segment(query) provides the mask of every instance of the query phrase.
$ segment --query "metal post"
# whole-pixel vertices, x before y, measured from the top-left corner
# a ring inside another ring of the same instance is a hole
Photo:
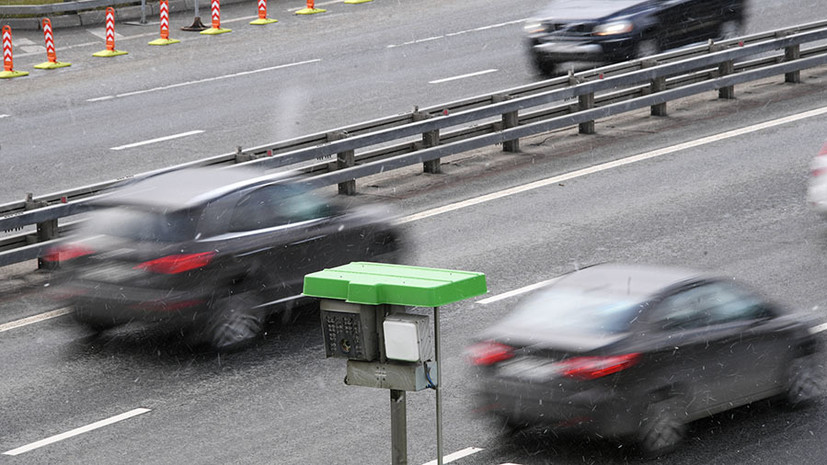
[[[436,392],[436,421],[437,443],[437,461],[438,465],[443,465],[442,423],[441,392],[441,383],[443,367],[442,365],[440,347],[439,312],[439,308],[434,306],[434,337],[435,339],[434,344],[435,356],[437,364],[437,381],[435,390]]]
[[[145,25],[143,24],[147,24],[146,13],[146,0],[141,0],[141,15],[140,24]]]
[[[800,45],[793,45],[785,48],[785,55],[784,62],[800,59]],[[800,71],[793,71],[785,74],[785,83],[801,83]]]
[[[406,394],[404,390],[400,390],[390,389],[390,396],[391,425],[392,435],[392,465],[407,465],[407,448],[406,425]]]
[[[422,134],[422,148],[429,148],[439,146],[439,130],[437,129]],[[437,174],[441,173],[441,160],[439,158],[423,162],[423,172],[431,174]],[[413,122],[421,121],[432,118],[429,114],[418,111],[416,107],[411,117]]]
[[[348,150],[337,154],[337,158],[336,169],[343,169],[355,166],[355,150]],[[341,195],[356,195],[356,182],[354,178],[353,180],[344,181],[338,184],[338,193]],[[336,131],[327,134],[327,140],[330,142],[343,139],[347,137],[347,133],[344,131]]]

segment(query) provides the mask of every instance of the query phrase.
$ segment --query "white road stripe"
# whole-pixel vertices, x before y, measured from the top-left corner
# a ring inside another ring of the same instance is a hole
[[[0,114],[0,119],[8,117],[12,116],[11,115],[5,114]]]
[[[443,457],[443,463],[449,463],[474,454],[479,452],[484,449],[473,447],[469,447],[467,448],[450,454]],[[433,460],[423,465],[438,465],[438,460]]]
[[[477,303],[482,304],[488,304],[526,293],[540,288],[557,281],[561,277],[558,277],[543,281],[497,295],[484,299],[479,300]]]
[[[0,332],[4,332],[13,329],[47,320],[68,314],[72,312],[71,308],[66,307],[25,318],[0,325]]]
[[[121,150],[150,144],[165,141],[189,136],[199,134],[205,132],[202,130],[195,130],[187,132],[176,134],[134,143],[120,146],[116,147],[111,147],[110,150],[114,150],[118,151]]]
[[[447,78],[431,81],[429,81],[429,84],[438,84],[451,81],[468,78],[491,73],[498,71],[497,69],[490,69],[472,73],[466,74]]]
[[[226,75],[217,76],[194,81],[183,82],[170,85],[143,90],[94,98],[85,100],[88,102],[93,102],[131,96],[166,90],[193,85],[226,79],[234,78],[270,71],[318,62],[322,61],[319,59],[315,59],[305,61],[286,64],[242,72]]]
[[[815,334],[823,331],[827,330],[827,323],[825,323],[820,325],[810,328],[811,333]]]
[[[821,108],[723,133],[676,145],[597,165],[572,172],[548,178],[496,192],[403,217],[395,221],[398,225],[442,214],[533,190],[592,174],[689,149],[715,142],[755,132],[827,113],[827,107]]]
[[[410,45],[414,45],[418,44],[460,35],[475,32],[483,31],[501,27],[519,23],[523,23],[527,19],[520,19],[507,22],[484,26],[472,29],[459,31],[442,35],[419,39],[398,44],[391,44],[386,46],[386,48],[393,48]]]
[[[3,455],[16,456],[35,449],[69,438],[106,426],[152,411],[150,409],[144,408],[137,408],[128,412],[78,428],[14,449],[4,452]]]

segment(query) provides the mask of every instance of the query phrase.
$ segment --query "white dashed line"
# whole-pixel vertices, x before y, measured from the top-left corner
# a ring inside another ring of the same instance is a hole
[[[115,151],[146,145],[169,140],[185,137],[202,133],[205,131],[201,130],[194,130],[188,132],[176,134],[134,143],[120,146],[116,147],[111,147],[110,150],[117,150]]]
[[[827,330],[827,323],[825,323],[820,325],[810,328],[811,333],[815,334],[823,331]]]
[[[0,332],[4,332],[13,329],[25,326],[47,320],[68,314],[72,312],[71,308],[67,307],[40,314],[14,321],[0,325]]]
[[[490,69],[482,71],[456,76],[442,79],[431,81],[429,81],[429,84],[438,84],[451,81],[468,78],[491,73],[498,71],[497,69]]]
[[[510,291],[484,299],[478,301],[479,304],[488,304],[533,291],[557,281],[560,277],[550,279]]]
[[[152,410],[145,408],[138,408],[128,412],[106,419],[60,434],[14,449],[4,452],[3,455],[15,456],[57,442],[109,425],[146,413]]]
[[[478,32],[525,22],[526,18],[517,20],[480,27],[446,34],[437,36],[427,37],[429,38],[418,39],[398,44],[387,45],[386,48],[393,48],[424,43],[465,34],[474,32]]]
[[[484,449],[473,447],[469,447],[467,448],[450,454],[443,457],[443,463],[449,463],[474,454],[479,452]],[[437,465],[439,461],[433,460],[423,465]]]

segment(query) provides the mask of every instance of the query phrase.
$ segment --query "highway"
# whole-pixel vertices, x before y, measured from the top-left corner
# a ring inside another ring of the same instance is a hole
[[[469,393],[474,384],[461,353],[479,331],[505,314],[519,296],[499,297],[582,266],[606,261],[675,264],[713,270],[737,277],[779,301],[826,321],[827,225],[809,210],[804,198],[809,162],[824,142],[827,70],[804,72],[805,84],[783,85],[781,79],[736,89],[737,101],[717,101],[712,94],[670,104],[670,117],[653,118],[645,111],[598,123],[594,137],[563,131],[523,141],[521,154],[504,155],[494,149],[466,155],[445,166],[445,175],[377,178],[363,183],[354,202],[385,200],[397,206],[410,245],[409,264],[485,272],[490,294],[445,307],[442,312],[445,446],[448,453],[461,452],[457,465],[621,463],[634,461],[623,447],[594,440],[557,439],[541,432],[509,440],[492,424],[472,413]],[[158,328],[128,328],[98,338],[76,327],[68,316],[43,317],[62,310],[45,278],[39,286],[5,292],[0,298],[0,349],[4,354],[4,379],[0,384],[0,463],[261,464],[378,464],[390,462],[388,392],[343,385],[344,361],[324,358],[317,314],[309,310],[286,328],[273,323],[264,340],[244,352],[224,356],[194,350]],[[255,93],[276,79],[266,72],[225,79],[99,101],[91,99],[275,66],[274,62],[251,64],[228,47],[225,70],[196,65],[173,73],[166,62],[131,51],[126,65],[71,58],[73,72],[2,83],[2,126],[3,199],[12,200],[36,178],[35,192],[56,190],[166,164],[229,151],[237,144],[258,144],[300,134],[532,81],[516,45],[520,24],[484,29],[485,41],[463,34],[412,45],[400,54],[419,65],[402,69],[398,63],[368,78],[375,86],[347,78],[366,73],[357,62],[371,53],[328,45],[334,40],[355,40],[366,24],[377,25],[375,53],[397,53],[395,44],[517,20],[526,13],[484,2],[377,2],[364,12],[330,15],[313,50],[331,49],[327,56],[295,51],[284,36],[278,46],[296,63],[322,56],[322,61],[278,71],[306,91],[282,106],[305,123],[293,128],[289,114],[259,103],[281,99],[284,93]],[[827,460],[827,405],[795,412],[763,403],[695,423],[684,447],[660,463],[821,464]],[[428,391],[408,395],[409,463],[420,465],[435,459],[434,396]],[[111,148],[194,129],[205,133],[113,152]],[[425,81],[494,68],[499,70],[441,88]],[[494,48],[490,56],[456,49],[456,61],[445,53],[463,44]],[[335,61],[336,51],[345,52],[337,67],[323,72],[303,69]],[[151,105],[165,102],[178,108],[163,119]],[[197,63],[205,53],[185,52],[175,59]],[[285,15],[275,15],[286,29],[304,24]],[[781,19],[780,9],[766,8],[759,20]],[[416,11],[438,11],[428,23],[414,20]],[[14,63],[20,68],[43,58],[27,55]],[[224,37],[234,40],[252,32],[240,27]],[[60,77],[79,87],[70,98]],[[223,95],[216,106],[205,98],[217,90]],[[170,74],[158,79],[148,70],[164,70]],[[350,93],[330,90],[336,82]],[[806,19],[812,11],[792,9]],[[333,34],[351,28],[352,35]]]

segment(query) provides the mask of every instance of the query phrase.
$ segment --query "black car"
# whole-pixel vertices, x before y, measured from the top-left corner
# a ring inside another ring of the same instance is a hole
[[[746,0],[552,0],[549,5],[525,26],[528,36],[529,52],[533,63],[542,75],[553,76],[564,72],[562,65],[567,62],[587,62],[614,63],[656,54],[661,51],[710,39],[736,37],[740,32],[744,21]]]
[[[60,263],[58,292],[74,309],[75,319],[99,331],[133,321],[162,322],[184,328],[219,349],[234,349],[257,335],[272,312],[289,310],[301,297],[304,274],[358,260],[395,261],[402,250],[399,233],[390,222],[388,209],[379,205],[342,206],[333,199],[325,199],[304,188],[301,179],[289,174],[265,174],[255,170],[198,168],[157,175],[131,183],[98,201],[96,208],[72,239],[51,251],[43,258]]]
[[[486,331],[468,351],[469,360],[478,372],[477,411],[499,418],[512,429],[536,424],[558,432],[586,433],[636,443],[646,455],[662,455],[677,446],[688,422],[762,399],[783,396],[793,405],[805,405],[821,397],[823,357],[806,320],[768,301],[733,280],[682,269],[636,265],[602,264],[576,271],[523,299],[509,315]]]

